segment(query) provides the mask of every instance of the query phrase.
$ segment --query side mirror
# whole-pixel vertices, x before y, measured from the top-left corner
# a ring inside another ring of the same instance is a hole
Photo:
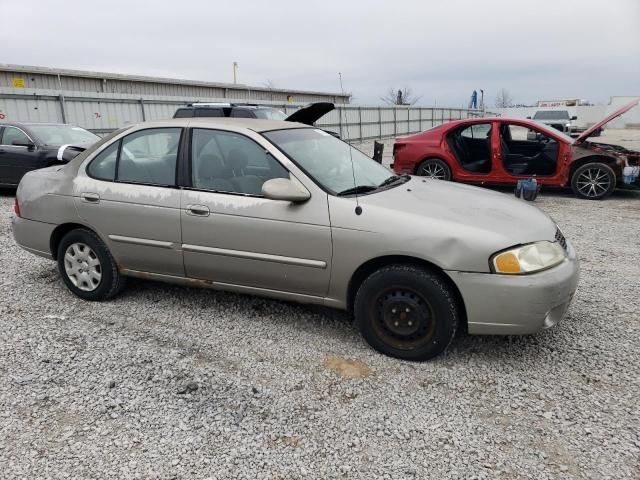
[[[531,116],[528,116],[525,118],[530,119],[531,119]]]
[[[21,146],[26,147],[30,150],[34,149],[35,147],[34,143],[28,140],[26,141],[16,141],[12,142],[12,145],[15,146]]]
[[[574,121],[572,120],[577,120],[577,116],[573,116],[569,119],[571,120]]]
[[[309,192],[289,179],[285,178],[275,178],[265,182],[262,187],[262,193],[266,198],[274,200],[280,200],[298,203],[307,201],[311,196]]]

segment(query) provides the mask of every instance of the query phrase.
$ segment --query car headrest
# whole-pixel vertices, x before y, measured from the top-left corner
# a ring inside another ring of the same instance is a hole
[[[231,168],[235,170],[239,170],[243,169],[247,166],[248,162],[248,156],[245,151],[236,148],[229,151],[229,153],[227,157],[229,161]]]
[[[221,158],[214,154],[206,154],[200,156],[197,174],[199,178],[224,178],[228,177],[228,170],[222,162]]]

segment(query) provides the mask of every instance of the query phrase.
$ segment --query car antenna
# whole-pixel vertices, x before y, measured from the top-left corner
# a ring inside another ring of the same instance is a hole
[[[354,189],[356,186],[355,171],[354,167],[351,142],[350,144],[349,127],[346,115],[346,110],[343,105],[340,109],[340,116],[344,118],[344,124],[346,129],[347,137],[348,138],[347,143],[349,147],[349,151],[350,159],[352,170],[352,174],[354,185]],[[355,196],[356,206],[355,211],[356,215],[360,215],[362,213],[362,209],[359,203],[358,195],[356,190]],[[341,72],[338,72],[339,79],[342,98],[344,102],[345,95],[343,87],[342,77]]]

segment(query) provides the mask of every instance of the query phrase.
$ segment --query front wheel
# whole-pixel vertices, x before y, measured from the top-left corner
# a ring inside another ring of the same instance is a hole
[[[58,268],[65,284],[72,293],[86,300],[96,301],[105,300],[112,297],[118,293],[124,284],[124,278],[119,272],[116,264],[107,247],[94,232],[84,229],[77,229],[71,231],[64,236],[60,242],[57,253]]]
[[[416,171],[417,175],[440,180],[451,180],[451,170],[447,163],[440,159],[436,158],[428,158],[419,165]]]
[[[593,162],[581,166],[576,169],[571,178],[571,186],[575,195],[580,198],[592,200],[600,200],[609,196],[614,190],[616,186],[616,177],[614,171],[606,164],[597,162]]]
[[[458,304],[451,289],[440,275],[418,267],[409,265],[390,265],[371,274],[361,285],[356,295],[354,307],[355,319],[365,340],[375,349],[383,354],[402,359],[416,361],[424,361],[439,355],[448,347],[456,332],[460,317]]]

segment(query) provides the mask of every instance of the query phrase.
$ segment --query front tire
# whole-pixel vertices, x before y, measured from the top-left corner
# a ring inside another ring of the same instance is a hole
[[[417,361],[428,360],[442,353],[450,344],[458,327],[460,315],[459,308],[452,290],[439,274],[412,265],[390,265],[375,272],[365,279],[355,297],[354,311],[356,322],[365,340],[376,350],[386,355],[406,360]]]
[[[436,158],[428,158],[421,162],[416,171],[416,175],[434,179],[442,180],[451,181],[451,170],[447,163],[440,159]]]
[[[119,272],[116,264],[107,247],[95,233],[86,229],[76,229],[67,233],[60,242],[57,252],[58,269],[63,280],[68,289],[77,296],[86,300],[95,301],[105,300],[114,296],[121,290],[125,279]]]
[[[576,169],[571,178],[571,186],[575,195],[580,198],[592,200],[600,200],[609,196],[616,189],[616,177],[614,172],[608,165],[598,162],[593,162],[581,166]]]

